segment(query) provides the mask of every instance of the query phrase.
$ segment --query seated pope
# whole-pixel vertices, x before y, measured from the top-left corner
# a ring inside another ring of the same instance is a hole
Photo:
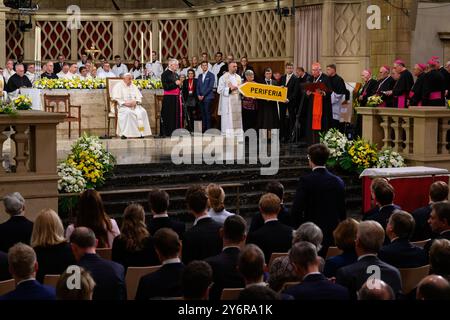
[[[124,75],[123,81],[114,86],[112,93],[112,99],[118,103],[118,116],[117,133],[122,139],[131,138],[140,138],[151,135],[151,130],[146,110],[142,106],[142,95],[137,87],[132,83],[133,77],[129,72]]]

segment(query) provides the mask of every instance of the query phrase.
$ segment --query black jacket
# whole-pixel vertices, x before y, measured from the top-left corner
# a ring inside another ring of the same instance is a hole
[[[413,245],[406,239],[397,239],[389,244],[382,247],[378,255],[381,260],[397,268],[415,268],[423,266],[428,264],[428,257],[425,251],[421,248]]]
[[[290,288],[284,291],[284,293],[293,296],[297,300],[347,300],[350,298],[348,289],[342,285],[336,284],[327,279],[323,274],[312,274],[305,277],[301,283]]]
[[[29,245],[30,243],[33,226],[33,223],[24,216],[12,216],[9,220],[0,225],[0,251],[7,253],[10,248],[16,243],[21,242]]]
[[[76,263],[75,259],[72,252],[70,244],[68,242],[64,242],[59,244],[47,247],[35,247],[34,249],[36,253],[38,265],[39,266],[36,278],[39,282],[43,283],[44,276],[48,274],[49,275],[62,274],[66,270],[69,265],[75,265]]]
[[[360,98],[362,95],[362,100],[360,100],[360,105],[362,106],[366,106],[367,102],[369,97],[374,95],[376,92],[378,87],[378,83],[376,80],[372,79],[369,80],[369,81],[365,83],[361,89],[361,92],[359,96]]]
[[[386,229],[387,223],[390,217],[394,211],[402,209],[398,206],[393,204],[389,204],[391,205],[386,205],[380,208],[378,207],[371,209],[369,212],[365,213],[362,220],[365,221],[371,220],[376,221],[380,223],[384,229]]]
[[[415,228],[414,233],[412,237],[412,241],[420,241],[432,238],[433,237],[433,233],[430,226],[428,222],[432,210],[431,205],[427,205],[427,206],[417,209],[411,213],[414,218],[415,222]]]
[[[114,239],[112,249],[112,260],[116,262],[121,264],[126,270],[130,267],[139,267],[159,265],[159,261],[153,244],[152,238],[149,237],[144,240],[143,241],[141,250],[128,250],[126,246],[126,242],[120,235]]]
[[[287,98],[289,101],[288,105],[293,107],[297,107],[298,103],[298,99],[301,93],[301,89],[300,84],[296,75],[292,74],[287,86],[286,85],[287,75],[286,74],[281,77],[281,86],[287,87]]]
[[[139,283],[135,300],[148,300],[152,298],[173,297],[177,297],[182,296],[182,291],[181,276],[185,266],[181,263],[174,263],[161,266],[161,268],[153,273],[142,277]]]
[[[0,252],[0,281],[2,281],[12,279],[12,277],[9,272],[8,263],[8,258],[7,254],[1,251]]]
[[[147,225],[148,230],[152,236],[160,229],[163,228],[169,228],[176,232],[180,238],[182,237],[185,231],[186,227],[184,223],[169,217],[159,217],[157,218],[151,217],[148,222]]]
[[[282,223],[288,226],[292,226],[293,225],[290,213],[288,209],[283,205],[281,205],[282,207],[278,215],[278,220]],[[264,226],[264,220],[262,217],[261,213],[257,212],[252,218],[250,227],[249,231],[250,233],[255,231],[259,229],[260,227]]]

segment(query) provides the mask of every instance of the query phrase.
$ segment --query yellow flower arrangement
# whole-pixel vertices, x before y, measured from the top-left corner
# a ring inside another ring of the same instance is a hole
[[[360,138],[351,143],[346,154],[340,163],[342,167],[346,170],[354,170],[359,173],[368,168],[375,167],[378,161],[378,153],[376,145],[368,143],[368,142]]]
[[[72,79],[48,79],[44,78],[36,81],[35,80],[34,87],[40,89],[64,89],[68,90],[81,89],[102,89],[106,88],[106,79],[94,79],[90,78],[85,80],[76,77]],[[134,80],[133,83],[140,89],[161,89],[162,85],[161,81],[157,80],[147,80],[143,79],[141,80]]]

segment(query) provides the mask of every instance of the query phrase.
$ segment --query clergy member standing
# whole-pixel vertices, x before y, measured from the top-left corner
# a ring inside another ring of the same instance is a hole
[[[401,108],[406,108],[408,104],[408,100],[411,89],[414,83],[413,77],[410,71],[406,69],[405,63],[401,60],[396,60],[394,63],[394,70],[399,73],[399,78],[395,84],[393,89],[392,94],[394,98],[394,107]]]
[[[180,88],[181,82],[177,73],[179,62],[175,59],[170,59],[168,63],[168,69],[162,73],[161,78],[164,94],[162,105],[160,122],[161,120],[161,136],[166,137],[170,137],[177,128],[183,128],[183,113],[181,99],[181,92]]]
[[[423,87],[425,76],[425,71],[427,67],[425,64],[416,64],[413,69],[414,76],[416,77],[416,80],[411,90],[409,97],[410,98],[409,103],[410,106],[422,106],[423,104]]]
[[[238,135],[242,133],[242,121],[241,100],[238,88],[242,82],[241,78],[237,73],[237,63],[233,61],[228,63],[228,72],[224,73],[222,77],[220,77],[217,91],[220,96],[219,107],[219,114],[221,117],[221,126],[222,134],[229,136]]]
[[[142,106],[142,95],[137,87],[132,82],[132,76],[129,72],[124,75],[123,81],[119,83],[113,88],[112,97],[118,104],[118,118],[117,133],[122,139],[131,138],[140,138],[151,135],[151,130],[146,110]]]
[[[157,59],[156,51],[152,51],[152,61],[146,64],[146,68],[147,74],[150,78],[155,78],[159,79],[162,77],[163,69],[162,63],[159,61]]]
[[[333,117],[333,128],[339,128],[340,124],[341,112],[342,105],[346,105],[350,99],[350,93],[345,84],[343,78],[339,76],[336,72],[336,64],[331,64],[327,66],[327,74],[330,80],[331,87],[332,91],[331,97]]]
[[[387,92],[391,92],[395,84],[395,80],[390,76],[390,67],[388,66],[382,66],[379,70],[379,75],[377,85],[376,95],[380,96],[382,98],[383,102],[379,107],[393,107],[393,99],[392,94],[388,96]]]
[[[439,70],[439,62],[432,58],[428,62],[428,67],[430,71],[425,74],[423,82],[423,106],[445,106],[445,78]]]

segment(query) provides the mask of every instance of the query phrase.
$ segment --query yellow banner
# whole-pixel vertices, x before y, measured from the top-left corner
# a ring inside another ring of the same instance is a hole
[[[285,102],[287,98],[287,88],[278,86],[262,84],[257,83],[253,82],[247,82],[239,87],[239,92],[246,97],[251,98],[266,100],[281,102]]]

